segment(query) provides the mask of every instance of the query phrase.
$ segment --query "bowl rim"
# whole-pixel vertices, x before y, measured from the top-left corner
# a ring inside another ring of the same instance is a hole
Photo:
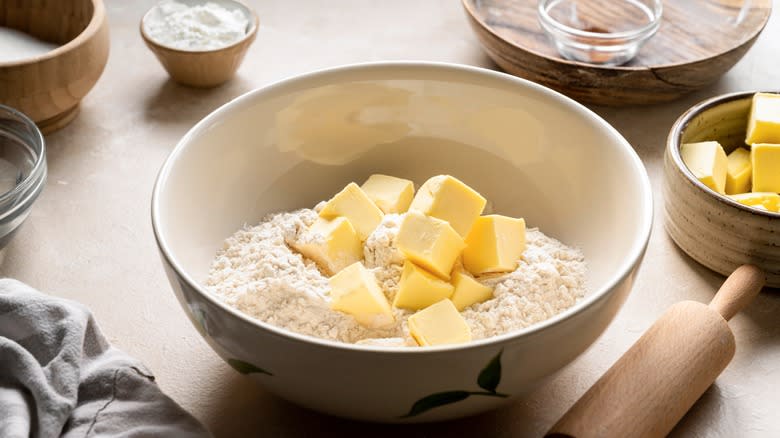
[[[312,71],[277,81],[250,91],[227,102],[202,119],[185,134],[170,153],[159,172],[152,192],[151,211],[152,228],[158,248],[164,260],[187,285],[203,299],[246,324],[292,341],[347,351],[392,354],[429,354],[477,349],[485,347],[499,347],[509,341],[530,337],[539,332],[573,318],[603,299],[639,266],[648,245],[653,225],[653,203],[652,190],[648,174],[640,158],[632,146],[616,129],[587,107],[562,94],[534,82],[503,73],[478,67],[444,62],[414,61],[382,61],[351,64]],[[361,345],[339,342],[293,332],[256,319],[228,305],[207,291],[185,271],[173,255],[165,238],[161,233],[160,201],[163,188],[175,163],[192,138],[225,115],[252,105],[257,97],[291,86],[344,73],[377,73],[388,70],[413,70],[417,72],[452,72],[473,76],[483,76],[495,81],[531,89],[547,96],[596,123],[613,136],[626,154],[627,163],[637,175],[642,198],[639,230],[623,262],[598,290],[593,290],[570,308],[548,319],[522,329],[465,343],[419,348],[407,348]]]
[[[89,22],[83,31],[80,32],[77,36],[66,43],[57,47],[56,48],[38,56],[20,59],[8,62],[0,61],[0,68],[12,67],[16,67],[38,63],[57,57],[63,54],[74,50],[93,37],[101,29],[106,16],[105,8],[103,0],[90,0],[93,6],[93,11]]]
[[[724,94],[712,97],[699,102],[688,109],[676,120],[671,129],[667,138],[667,151],[676,167],[687,179],[693,185],[706,195],[711,197],[722,204],[752,214],[774,218],[780,218],[780,212],[765,211],[749,207],[713,190],[698,180],[683,162],[680,152],[682,135],[692,120],[707,111],[719,106],[736,101],[750,99],[757,93],[767,93],[780,95],[780,91],[754,91],[742,91]]]
[[[224,0],[239,5],[246,10],[249,16],[251,26],[243,37],[231,44],[213,49],[205,50],[189,50],[177,48],[163,44],[154,39],[146,33],[145,26],[146,20],[150,13],[166,0],[160,0],[145,12],[140,21],[139,26],[139,30],[142,37],[147,44],[153,46],[157,49],[180,54],[207,54],[225,51],[247,43],[253,41],[259,28],[259,18],[255,10],[242,0]],[[203,0],[203,4],[207,3],[207,0]]]

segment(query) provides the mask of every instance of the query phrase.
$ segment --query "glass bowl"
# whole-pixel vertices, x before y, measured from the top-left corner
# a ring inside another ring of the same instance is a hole
[[[634,58],[642,45],[657,32],[660,26],[662,14],[662,0],[540,0],[538,6],[538,17],[541,26],[550,38],[560,54],[566,59],[598,65],[612,66],[624,64]]]
[[[0,105],[0,249],[4,248],[28,215],[32,205],[44,187],[47,173],[45,154],[45,144],[43,136],[33,121],[20,112],[4,105]]]

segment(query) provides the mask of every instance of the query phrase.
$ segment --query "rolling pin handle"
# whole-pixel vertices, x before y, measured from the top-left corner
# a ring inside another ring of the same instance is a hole
[[[728,321],[737,313],[754,299],[763,287],[766,277],[764,272],[756,266],[750,265],[742,265],[735,270],[725,281],[708,306],[716,311]]]

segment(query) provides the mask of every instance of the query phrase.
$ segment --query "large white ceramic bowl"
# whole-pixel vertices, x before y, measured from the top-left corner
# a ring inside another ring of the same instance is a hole
[[[265,388],[295,403],[334,415],[382,422],[442,420],[469,415],[496,407],[531,390],[583,352],[604,331],[628,295],[651,233],[652,196],[647,174],[635,151],[616,130],[583,106],[542,86],[500,73],[464,66],[428,63],[379,63],[343,67],[304,75],[245,94],[210,114],[184,136],[163,166],[153,194],[152,213],[154,232],[170,282],[186,314],[214,350],[237,370],[249,374]],[[204,284],[212,257],[225,239],[243,225],[256,223],[267,213],[313,206],[352,181],[362,181],[371,173],[397,175],[420,183],[433,175],[445,173],[457,176],[493,201],[493,211],[525,218],[528,224],[584,251],[589,267],[587,296],[571,309],[547,321],[518,332],[461,345],[406,349],[348,345],[296,334],[253,319],[229,307],[210,295]]]

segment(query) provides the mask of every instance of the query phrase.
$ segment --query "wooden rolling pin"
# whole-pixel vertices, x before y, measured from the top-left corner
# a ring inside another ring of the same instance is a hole
[[[727,321],[754,299],[765,283],[765,274],[756,266],[744,265],[735,270],[727,279],[708,306],[699,302],[685,301],[674,305],[620,358],[549,431],[546,437],[665,437],[694,403],[715,380],[734,356],[735,340]]]

